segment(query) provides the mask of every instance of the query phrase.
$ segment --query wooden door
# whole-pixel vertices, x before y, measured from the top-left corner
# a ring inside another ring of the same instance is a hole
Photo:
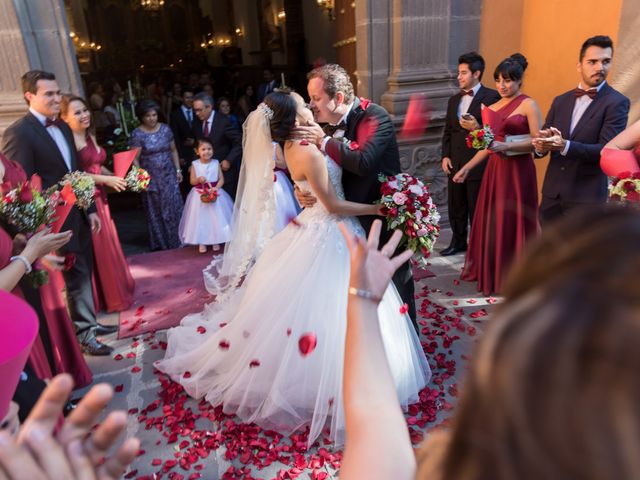
[[[357,78],[355,75],[357,67],[356,56],[355,9],[355,0],[335,0],[335,8],[334,13],[336,25],[336,40],[334,44],[336,51],[336,55],[337,63],[344,67],[350,75],[353,85],[357,87]]]

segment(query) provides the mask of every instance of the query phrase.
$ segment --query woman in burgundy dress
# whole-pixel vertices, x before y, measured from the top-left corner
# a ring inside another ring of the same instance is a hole
[[[77,389],[92,383],[92,374],[83,357],[63,297],[64,282],[59,271],[48,268],[50,281],[39,288],[40,297],[26,299],[42,319],[39,338],[34,344],[30,357],[30,363],[37,376],[42,379],[51,378],[52,374],[69,372],[73,377]],[[34,254],[28,244],[36,242],[31,238],[24,247],[19,247],[20,241],[15,241],[0,227],[0,269],[10,267],[18,260],[10,261],[11,253],[16,248],[23,251],[19,254],[26,257],[28,262],[35,261],[41,254]],[[26,174],[20,165],[0,154],[0,181],[3,189],[11,189],[17,187],[18,183],[26,181]],[[63,233],[52,237],[66,240],[61,243],[48,244],[44,246],[44,253],[56,250],[68,242],[71,233]],[[22,296],[20,290],[12,287],[12,293]],[[58,284],[54,280],[57,275],[60,280]],[[50,266],[55,267],[53,257]]]
[[[468,281],[477,281],[477,289],[484,294],[499,293],[507,269],[520,254],[528,238],[539,231],[537,184],[535,167],[533,162],[531,137],[507,143],[504,137],[516,135],[536,135],[541,126],[541,113],[534,100],[521,93],[522,77],[527,65],[526,59],[521,54],[515,54],[500,63],[493,74],[502,100],[482,110],[483,123],[491,126],[495,139],[489,149],[479,151],[454,177],[453,181],[460,183],[464,181],[470,170],[488,158],[488,162],[482,181],[472,225],[467,255],[461,278]]]
[[[94,277],[96,309],[111,312],[125,311],[133,302],[134,282],[125,259],[115,226],[110,214],[105,187],[109,187],[119,192],[125,190],[126,184],[123,178],[115,176],[103,166],[106,156],[106,151],[98,146],[95,137],[90,132],[91,115],[85,100],[79,97],[64,95],[61,104],[61,116],[73,131],[75,144],[77,148],[80,168],[91,175],[96,183],[96,191],[95,200],[97,212],[101,221],[101,228],[99,232],[91,232],[94,250]]]

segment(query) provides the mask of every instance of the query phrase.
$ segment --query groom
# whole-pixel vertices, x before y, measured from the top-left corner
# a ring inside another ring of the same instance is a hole
[[[394,128],[388,113],[380,106],[365,99],[355,97],[353,86],[346,71],[338,64],[327,64],[311,71],[308,75],[308,92],[310,99],[310,106],[316,120],[324,125],[324,129],[317,124],[296,128],[296,136],[313,142],[326,154],[343,167],[342,179],[346,200],[371,204],[381,198],[378,174],[393,175],[400,173],[399,153]],[[417,331],[414,285],[410,263],[406,262],[396,273],[392,279],[402,299],[408,305],[408,313]],[[317,200],[308,192],[296,191],[296,196],[303,207],[312,206]],[[365,230],[369,232],[374,216],[360,216],[358,218]],[[384,231],[381,238],[381,243],[385,243],[390,236],[390,231]],[[351,141],[351,147],[346,143],[344,139]]]

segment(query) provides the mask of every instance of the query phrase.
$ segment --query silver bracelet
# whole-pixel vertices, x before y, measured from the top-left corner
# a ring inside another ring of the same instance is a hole
[[[26,257],[21,255],[16,255],[18,256],[14,256],[10,257],[10,262],[13,262],[14,260],[18,260],[22,262],[24,264],[26,272],[24,273],[28,274],[32,272],[32,268],[31,264]]]
[[[356,287],[349,287],[348,294],[369,300],[376,302],[374,303],[378,303],[383,299],[369,291],[355,288]]]

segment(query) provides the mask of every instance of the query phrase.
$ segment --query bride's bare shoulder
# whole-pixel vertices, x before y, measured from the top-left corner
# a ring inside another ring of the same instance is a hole
[[[287,161],[302,162],[308,161],[318,157],[322,158],[322,153],[320,151],[315,145],[305,141],[288,141],[285,147],[285,154]]]

